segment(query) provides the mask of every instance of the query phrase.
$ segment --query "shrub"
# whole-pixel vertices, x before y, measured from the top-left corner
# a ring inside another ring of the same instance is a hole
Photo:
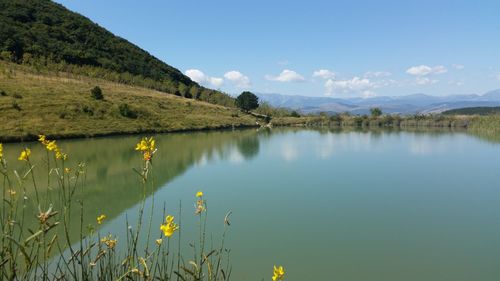
[[[91,91],[91,97],[95,99],[96,100],[102,100],[104,98],[103,95],[101,88],[99,86],[95,86]]]
[[[0,96],[7,96],[7,93],[3,90],[0,91]]]
[[[94,115],[94,111],[93,108],[89,107],[88,105],[84,105],[82,109],[82,111],[90,116],[93,116]]]
[[[291,113],[291,117],[298,117],[296,118],[300,117],[300,114],[296,111],[292,111]]]
[[[13,102],[12,100],[12,107],[17,110],[20,111],[21,111],[21,108],[18,103],[14,100]]]
[[[125,103],[119,105],[119,111],[122,116],[125,117],[134,119],[137,118],[137,113],[130,109],[130,107]]]

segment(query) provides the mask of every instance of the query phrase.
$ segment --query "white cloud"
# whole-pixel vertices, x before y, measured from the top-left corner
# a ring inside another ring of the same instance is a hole
[[[465,68],[465,66],[460,64],[453,64],[452,67],[458,70],[461,70]]]
[[[500,74],[497,74],[496,77],[497,80],[500,80]]]
[[[351,79],[345,80],[338,80],[328,79],[325,83],[325,95],[330,96],[339,92],[344,93],[354,92],[367,91],[377,86],[366,78],[361,78],[356,76]]]
[[[212,77],[209,76],[205,74],[200,70],[196,69],[189,69],[185,71],[185,75],[189,77],[192,80],[200,84],[205,85],[210,85],[218,88],[218,87],[222,86],[224,81],[222,78]]]
[[[224,79],[223,78],[211,77],[209,79],[209,83],[218,88],[222,86],[224,82]]]
[[[336,73],[332,71],[325,69],[319,69],[321,70],[314,71],[312,76],[315,78],[330,79],[332,79],[336,77]]]
[[[330,96],[334,94],[335,84],[335,83],[332,79],[328,79],[325,83],[324,88],[325,86],[325,95]]]
[[[387,77],[392,75],[392,73],[385,71],[379,71],[371,72],[373,71],[369,71],[364,74],[365,79],[366,78],[378,78]]]
[[[250,78],[244,75],[240,72],[235,70],[231,70],[233,71],[229,71],[224,74],[224,78],[234,83],[236,88],[250,88],[251,86]]]
[[[448,71],[446,67],[439,65],[432,67],[425,65],[422,65],[418,66],[414,66],[409,69],[405,72],[411,75],[418,76],[424,76],[432,74],[440,74],[445,73]]]
[[[201,71],[197,69],[189,69],[185,71],[185,75],[186,75],[192,80],[198,83],[201,83],[206,82],[206,75]]]
[[[431,79],[427,77],[418,77],[415,79],[415,83],[418,85],[423,85],[434,84],[439,82],[439,80]]]
[[[284,69],[278,76],[274,76],[266,75],[265,77],[267,80],[281,82],[300,82],[305,81],[304,77],[296,72],[292,70]]]

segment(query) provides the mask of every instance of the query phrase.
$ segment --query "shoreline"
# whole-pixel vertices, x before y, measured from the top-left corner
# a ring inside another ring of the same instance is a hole
[[[296,118],[292,117],[281,117],[273,118],[271,125],[276,128],[320,128],[343,129],[364,129],[368,130],[381,129],[394,129],[398,130],[413,129],[440,129],[459,130],[474,134],[483,133],[491,135],[497,135],[500,139],[500,127],[496,128],[495,121],[500,119],[500,117],[494,116],[490,117],[470,116],[461,120],[462,122],[436,122],[429,119],[425,119],[414,122],[410,117],[400,122],[382,123],[378,119],[370,120],[361,123],[351,122],[353,120],[337,121],[333,121],[326,118],[309,116]],[[48,138],[56,140],[71,139],[80,139],[95,138],[117,136],[125,136],[147,134],[181,133],[188,132],[218,131],[222,130],[241,129],[260,128],[265,127],[256,123],[252,124],[240,123],[238,124],[224,124],[211,126],[197,127],[189,127],[178,129],[155,129],[155,128],[126,131],[120,131],[100,133],[83,133],[57,134],[45,134]],[[0,136],[0,142],[5,143],[18,143],[36,141],[38,138],[38,134],[27,134],[23,136]]]
[[[381,129],[397,130],[416,129],[428,129],[457,130],[464,132],[473,133],[477,131],[471,128],[471,124],[464,125],[462,124],[451,125],[433,124],[428,123],[420,124],[399,124],[381,125],[369,124],[365,125],[343,124],[332,122],[308,122],[309,120],[294,120],[299,122],[284,122],[272,123],[272,127],[277,128],[312,128],[347,129],[372,130]],[[160,134],[181,133],[235,130],[258,128],[263,128],[263,126],[256,124],[243,124],[231,125],[225,124],[225,125],[201,127],[202,128],[167,129],[147,129],[136,131],[121,131],[105,133],[88,133],[66,134],[46,134],[47,137],[54,140],[83,139],[108,137],[119,136],[127,136],[149,134]],[[32,142],[38,140],[38,135],[30,134],[23,136],[0,136],[0,143],[15,143]]]
[[[90,134],[80,133],[82,134],[66,134],[68,135],[60,134],[47,134],[46,137],[52,140],[82,139],[95,138],[109,137],[116,136],[126,136],[148,134],[156,134],[179,133],[199,132],[208,131],[222,131],[234,129],[243,129],[258,128],[261,126],[257,125],[239,124],[237,125],[224,125],[211,127],[193,128],[180,129],[168,130],[156,130],[154,129],[129,132],[124,131],[120,132],[100,133]],[[38,135],[29,134],[23,137],[11,136],[0,136],[0,143],[15,143],[32,142],[38,140]]]

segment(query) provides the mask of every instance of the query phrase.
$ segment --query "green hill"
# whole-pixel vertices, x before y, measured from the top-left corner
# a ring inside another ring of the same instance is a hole
[[[173,67],[165,63],[124,39],[114,35],[82,15],[72,12],[61,5],[48,0],[0,0],[0,52],[3,59],[34,66],[38,69],[47,69],[74,73],[153,89],[189,98],[193,98],[227,106],[233,106],[235,100],[223,93],[202,87]]]
[[[443,112],[443,114],[448,115],[485,115],[500,114],[500,107],[471,107],[469,108],[462,108],[450,110]]]

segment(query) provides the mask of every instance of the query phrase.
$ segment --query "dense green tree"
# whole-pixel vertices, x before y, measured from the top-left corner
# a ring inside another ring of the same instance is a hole
[[[244,91],[237,97],[236,102],[237,107],[245,111],[249,111],[258,108],[259,105],[258,98],[256,95],[248,91]]]
[[[382,115],[382,110],[380,108],[376,107],[375,108],[371,108],[370,111],[372,117],[378,117]]]
[[[99,86],[95,86],[90,92],[91,92],[91,97],[95,99],[96,100],[102,100],[104,98],[101,88]]]

